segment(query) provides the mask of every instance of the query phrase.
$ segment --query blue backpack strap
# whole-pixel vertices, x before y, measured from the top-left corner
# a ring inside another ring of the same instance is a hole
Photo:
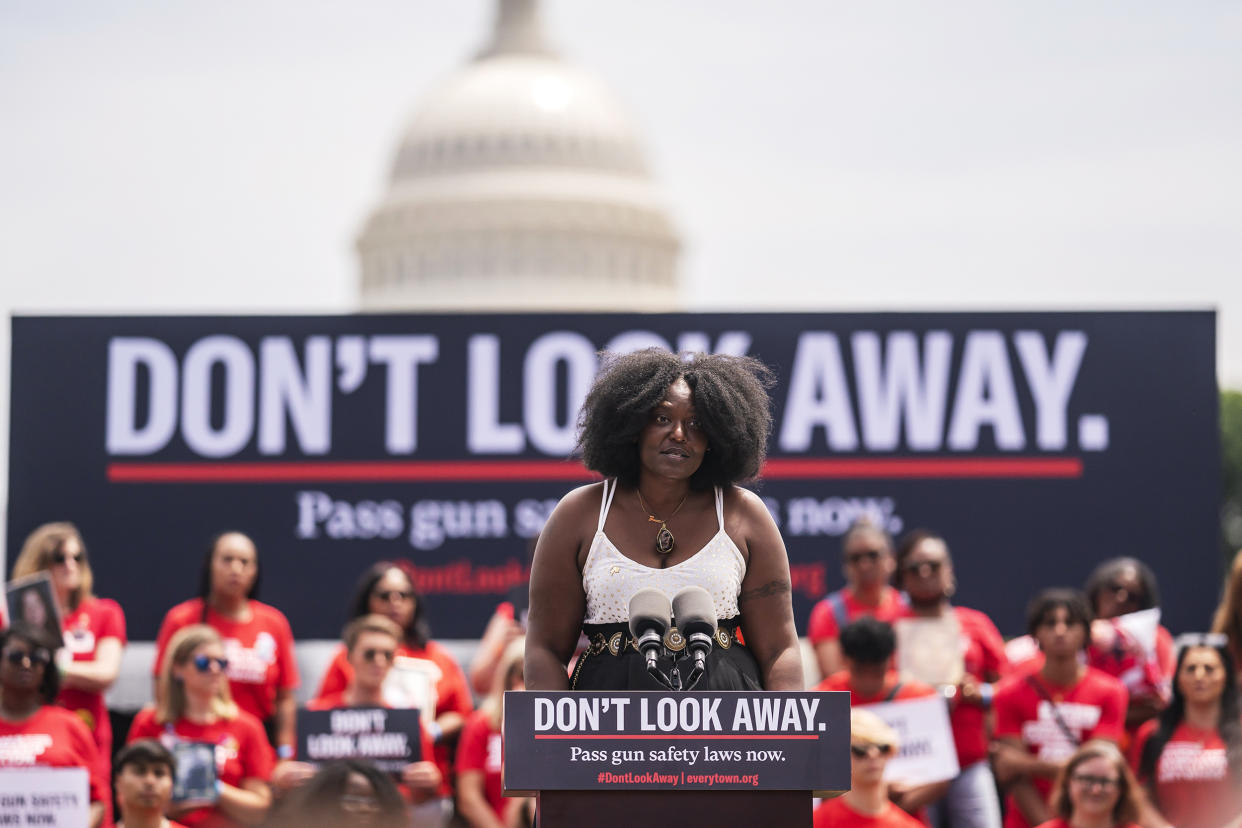
[[[832,610],[834,619],[837,625],[838,633],[849,623],[848,612],[845,604],[844,591],[838,590],[828,595],[827,599]]]

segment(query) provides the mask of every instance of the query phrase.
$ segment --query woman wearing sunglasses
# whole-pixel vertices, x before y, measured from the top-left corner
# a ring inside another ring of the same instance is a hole
[[[103,697],[118,677],[126,638],[124,613],[115,601],[93,596],[93,574],[81,535],[72,523],[58,522],[40,526],[28,536],[14,565],[13,579],[47,571],[51,581],[53,593],[60,608],[65,648],[60,660],[60,689],[56,702],[77,714],[92,732],[101,755],[107,763],[112,747],[112,729]]]
[[[247,535],[231,530],[215,537],[208,546],[200,572],[198,597],[179,603],[167,612],[159,630],[153,671],[157,680],[156,700],[160,700],[158,681],[168,645],[176,632],[189,625],[202,624],[215,628],[222,640],[229,663],[228,674],[231,696],[236,705],[259,720],[282,759],[293,755],[296,702],[293,693],[299,682],[292,631],[283,612],[257,600],[261,572],[256,545]]]
[[[172,816],[187,826],[222,828],[262,822],[272,801],[267,783],[275,759],[260,721],[233,703],[226,674],[228,662],[220,635],[208,625],[191,625],[180,630],[170,640],[160,669],[158,705],[138,712],[127,737],[130,742],[143,738],[155,738],[172,751],[180,741],[214,744],[217,783],[214,803],[200,807],[173,806]]]
[[[6,767],[85,767],[89,772],[90,826],[102,824],[107,802],[110,798],[109,783],[93,737],[79,718],[71,712],[53,704],[59,689],[59,674],[53,663],[54,642],[45,630],[19,623],[0,633],[0,773]]]
[[[889,800],[887,786],[883,778],[887,762],[897,755],[899,744],[896,731],[875,714],[863,709],[853,708],[851,712],[850,750],[851,754],[851,789],[837,798],[826,800],[816,808],[813,817],[813,828],[922,828],[923,823],[908,814]]]
[[[1051,802],[1056,818],[1041,824],[1036,828],[1139,828],[1135,823],[1141,803],[1138,787],[1118,748],[1111,742],[1095,740],[1086,743],[1071,756],[1056,782]]]
[[[947,812],[948,823],[959,828],[994,828],[1001,824],[1001,812],[994,779],[988,760],[989,745],[985,719],[991,707],[996,683],[1008,669],[1003,638],[988,616],[976,610],[952,605],[951,598],[956,590],[956,581],[949,549],[944,539],[927,530],[915,530],[903,537],[897,551],[897,585],[908,595],[909,607],[901,617],[916,619],[955,618],[958,629],[964,675],[957,685],[944,688],[950,704],[950,720],[961,772],[953,781],[944,799],[932,807]]]
[[[1154,826],[1166,823],[1183,828],[1213,828],[1242,824],[1242,731],[1234,665],[1223,635],[1181,637],[1171,703],[1156,720],[1148,721],[1139,731],[1131,759],[1160,818],[1143,822]]]
[[[432,640],[424,602],[414,587],[414,567],[408,561],[379,561],[361,575],[350,602],[349,617],[351,621],[370,614],[378,614],[394,622],[404,634],[384,683],[384,700],[393,707],[435,712],[425,718],[433,741],[435,762],[443,778],[443,792],[447,797],[451,790],[454,745],[465,720],[474,708],[464,672],[447,650]],[[316,701],[342,693],[353,682],[354,674],[347,648],[342,645],[327,670],[316,695]]]

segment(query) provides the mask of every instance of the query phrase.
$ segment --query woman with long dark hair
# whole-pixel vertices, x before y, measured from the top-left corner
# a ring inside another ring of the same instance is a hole
[[[457,737],[473,707],[470,692],[464,672],[447,650],[433,640],[424,600],[415,587],[415,568],[407,561],[379,561],[366,570],[358,580],[349,605],[349,621],[372,613],[385,616],[403,631],[404,637],[396,652],[392,667],[384,683],[384,699],[393,708],[415,708],[427,712],[427,726],[434,743],[434,757],[443,779],[441,792],[447,812],[452,789],[453,753]],[[341,692],[348,687],[353,676],[346,649],[342,646],[327,669],[316,695],[318,699]]]
[[[1178,828],[1216,828],[1242,821],[1242,726],[1234,665],[1225,639],[1218,635],[1181,637],[1171,703],[1157,718],[1145,724],[1139,731],[1133,754],[1138,775],[1148,791],[1149,799],[1164,820]]]
[[[209,545],[200,572],[198,596],[169,609],[159,630],[153,674],[157,677],[169,642],[177,631],[192,624],[205,624],[220,633],[228,664],[227,673],[232,697],[238,707],[260,720],[282,760],[294,755],[296,702],[293,693],[299,682],[292,632],[287,618],[279,610],[257,600],[260,577],[259,557],[254,542],[241,532],[229,531],[216,536]]]

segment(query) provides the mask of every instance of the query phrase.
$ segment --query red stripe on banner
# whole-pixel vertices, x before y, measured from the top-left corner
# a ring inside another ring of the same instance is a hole
[[[536,734],[533,739],[540,740],[665,740],[674,739],[678,741],[700,740],[816,740],[820,736],[813,734],[801,735],[709,735],[668,734],[660,735],[636,735],[620,734],[598,735],[564,734]]]
[[[516,460],[508,461],[381,461],[365,462],[331,461],[215,462],[182,463],[110,463],[107,468],[108,481],[116,483],[252,483],[385,482],[584,481],[600,478],[576,462],[549,460]],[[1042,458],[971,457],[967,458],[773,458],[766,463],[762,476],[766,479],[847,479],[1078,478],[1083,476],[1083,460],[1070,457]]]

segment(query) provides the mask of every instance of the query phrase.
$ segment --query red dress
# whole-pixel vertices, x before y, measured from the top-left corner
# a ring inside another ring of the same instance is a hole
[[[297,687],[299,679],[294,650],[294,639],[287,619],[279,610],[252,599],[249,603],[250,619],[244,623],[222,617],[209,607],[205,622],[219,633],[223,640],[225,656],[229,663],[227,670],[232,697],[239,707],[262,722],[266,722],[274,715],[277,690],[291,690]],[[158,676],[168,643],[177,631],[189,625],[202,623],[203,600],[195,598],[174,606],[166,615],[159,631],[153,674]]]
[[[881,814],[874,816],[862,814],[849,806],[843,796],[823,801],[815,810],[813,816],[813,828],[924,828],[924,824],[908,814],[891,802],[887,803],[885,809]]]
[[[110,803],[110,780],[106,773],[93,736],[80,719],[72,713],[57,706],[45,705],[24,721],[14,723],[0,717],[0,767],[82,767],[88,770],[90,802]]]
[[[428,642],[425,648],[413,648],[403,644],[398,647],[394,663],[384,686],[385,699],[392,706],[398,708],[417,708],[421,711],[433,710],[435,714],[423,716],[428,723],[446,712],[455,712],[467,717],[474,709],[466,676],[445,648],[434,642]],[[341,645],[322,679],[316,698],[345,691],[353,679],[353,670],[348,661],[346,649]],[[442,740],[435,744],[434,758],[447,785],[451,786],[453,773],[451,745]]]
[[[217,779],[238,788],[247,778],[268,781],[275,763],[274,753],[261,724],[255,717],[241,710],[234,719],[219,719],[210,725],[198,724],[183,718],[172,724],[161,724],[156,721],[154,709],[148,707],[140,711],[135,717],[126,740],[130,742],[143,738],[157,739],[170,751],[177,742],[207,742],[215,745]],[[215,807],[204,807],[179,817],[187,828],[236,828],[239,824]]]
[[[500,728],[493,727],[489,718],[484,711],[476,711],[469,719],[462,732],[457,751],[457,775],[465,771],[480,771],[483,775],[483,790],[487,801],[498,819],[504,820],[506,800],[503,795],[502,777],[503,763],[503,740]]]
[[[996,692],[994,703],[996,718],[995,736],[1018,738],[1030,753],[1051,762],[1067,760],[1083,742],[1095,737],[1120,742],[1124,734],[1124,722],[1128,699],[1125,688],[1116,679],[1088,666],[1082,680],[1068,687],[1049,684],[1037,673],[1020,673],[1004,680]],[[1027,828],[1027,824],[1011,795],[1008,800],[1005,828]],[[1040,795],[1047,798],[1052,788],[1053,780],[1037,777],[1032,780]],[[1062,724],[1069,730],[1068,734],[1063,731]]]
[[[63,635],[66,648],[75,661],[93,661],[96,657],[97,645],[103,638],[117,638],[123,647],[126,643],[126,627],[123,613],[119,605],[111,599],[88,598],[63,619]],[[56,700],[57,704],[75,713],[92,733],[104,761],[110,764],[112,732],[103,693],[62,686]]]
[[[1175,728],[1156,763],[1154,785],[1156,799],[1155,804],[1162,815],[1178,828],[1218,828],[1242,813],[1242,787],[1230,776],[1225,743],[1216,729],[1198,729],[1184,722]],[[1131,763],[1137,773],[1146,743],[1157,729],[1158,721],[1150,720],[1139,729],[1131,755]],[[1153,783],[1151,779],[1141,779],[1145,783]]]

